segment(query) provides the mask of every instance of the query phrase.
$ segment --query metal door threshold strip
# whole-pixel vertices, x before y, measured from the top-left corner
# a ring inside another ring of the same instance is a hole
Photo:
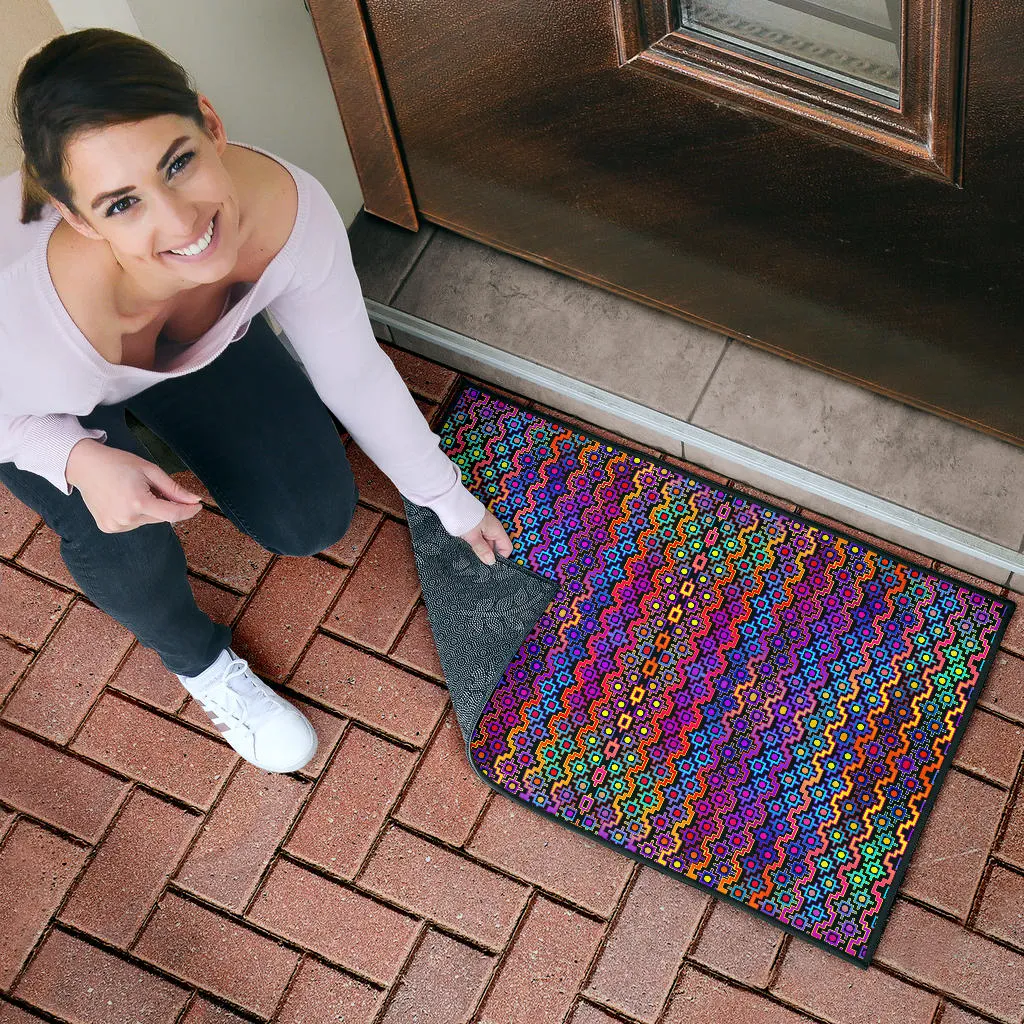
[[[652,409],[408,313],[367,298],[365,303],[370,319],[421,340],[425,345],[415,351],[450,366],[450,356],[467,360],[523,382],[554,392],[577,403],[679,441],[685,454],[688,443],[758,475],[758,487],[764,478],[819,496],[836,505],[898,529],[924,541],[934,542],[1007,573],[1024,574],[1024,554],[897,504]]]

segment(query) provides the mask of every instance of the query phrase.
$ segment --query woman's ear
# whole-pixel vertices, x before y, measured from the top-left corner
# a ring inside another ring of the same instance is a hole
[[[219,154],[223,154],[227,144],[226,129],[223,122],[215,110],[212,104],[204,94],[198,93],[199,107],[203,114],[207,133],[213,140]]]
[[[55,199],[51,198],[51,202],[60,213],[64,220],[77,231],[85,237],[95,240],[102,240],[103,237],[82,218],[64,204]]]

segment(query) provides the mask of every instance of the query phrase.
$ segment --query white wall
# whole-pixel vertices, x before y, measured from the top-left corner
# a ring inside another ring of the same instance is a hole
[[[191,74],[198,90],[206,94],[223,119],[230,139],[255,144],[282,156],[314,174],[326,187],[348,225],[362,207],[362,196],[312,22],[301,0],[50,0],[66,30],[103,25],[138,34],[165,50]],[[38,3],[46,0],[0,0],[0,4]]]

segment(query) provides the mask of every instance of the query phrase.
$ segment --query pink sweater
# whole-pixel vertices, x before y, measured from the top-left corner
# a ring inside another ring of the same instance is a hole
[[[20,225],[20,174],[0,179],[0,424],[0,460],[41,475],[66,494],[72,493],[64,473],[71,448],[84,437],[107,440],[105,432],[85,429],[78,420],[99,405],[121,402],[162,380],[199,370],[245,334],[251,318],[267,307],[281,325],[319,395],[367,455],[411,502],[432,508],[450,534],[459,535],[475,527],[483,517],[485,507],[463,485],[458,467],[445,455],[390,360],[374,339],[352,262],[346,228],[328,193],[314,176],[287,161],[255,146],[246,146],[278,161],[291,172],[298,189],[298,215],[288,240],[253,285],[236,286],[220,319],[192,344],[162,347],[156,370],[110,364],[91,346],[62,305],[49,273],[46,256],[48,240],[61,215],[48,205],[40,221]]]

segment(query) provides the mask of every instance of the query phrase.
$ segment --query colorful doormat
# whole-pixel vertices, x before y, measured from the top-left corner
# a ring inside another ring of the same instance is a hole
[[[522,615],[488,620],[492,632],[507,634],[504,652],[480,668],[468,654],[480,649],[479,592],[460,604],[450,591],[439,600],[437,568],[423,572],[425,598],[453,698],[457,692],[470,762],[487,783],[526,806],[640,861],[729,900],[863,967],[870,962],[908,862],[1013,610],[1012,603],[665,463],[618,447],[477,388],[466,387],[450,402],[438,434],[471,488],[504,524],[514,544],[513,571],[490,606],[519,607]],[[414,544],[423,558],[423,521],[414,526]],[[540,576],[554,582],[555,594],[548,600]],[[450,558],[435,544],[432,558]]]

